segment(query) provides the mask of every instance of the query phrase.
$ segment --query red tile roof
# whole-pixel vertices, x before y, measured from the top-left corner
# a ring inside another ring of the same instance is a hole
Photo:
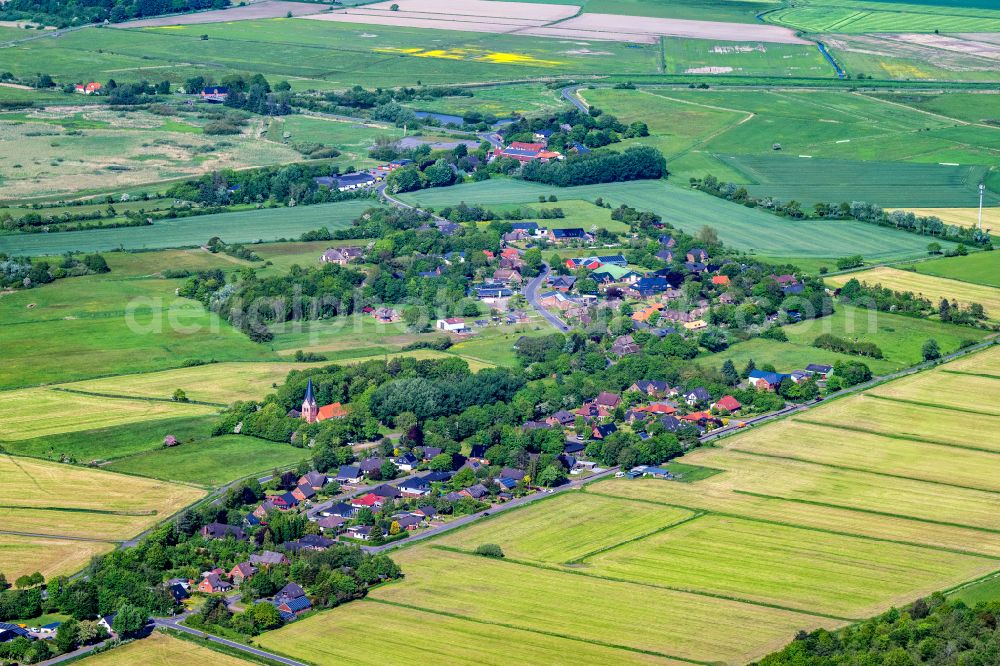
[[[317,414],[317,420],[320,421],[332,418],[344,418],[350,411],[339,402],[331,404],[320,407]]]

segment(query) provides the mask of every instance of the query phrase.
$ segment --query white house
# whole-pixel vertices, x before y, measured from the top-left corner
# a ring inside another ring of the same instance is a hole
[[[436,329],[441,330],[448,332],[460,333],[466,331],[466,325],[464,319],[460,318],[450,318],[446,319],[441,319],[436,321]]]

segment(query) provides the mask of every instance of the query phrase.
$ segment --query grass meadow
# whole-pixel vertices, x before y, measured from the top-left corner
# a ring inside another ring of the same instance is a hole
[[[217,487],[244,477],[296,464],[309,457],[308,449],[296,448],[288,444],[278,443],[241,435],[227,435],[202,440],[165,449],[156,449],[113,461],[107,468],[112,471],[166,480],[196,484],[206,487]]]
[[[665,74],[705,74],[710,76],[716,73],[741,76],[757,76],[831,78],[836,76],[835,70],[814,45],[794,44],[766,44],[749,41],[745,43],[731,42],[721,43],[717,40],[672,38],[664,38]]]
[[[824,32],[847,33],[892,32],[1000,32],[1000,12],[986,0],[976,0],[945,5],[917,0],[908,3],[866,2],[862,0],[814,0],[800,5],[780,10],[767,14],[767,21],[814,33]]]
[[[712,226],[727,246],[775,258],[826,258],[859,253],[871,260],[922,256],[926,254],[926,238],[914,234],[852,221],[828,222],[796,222],[780,218],[760,210],[748,208],[701,193],[658,181],[632,182],[562,188],[556,192],[561,201],[580,199],[592,201],[598,197],[613,205],[624,203],[642,210],[651,210],[661,215],[664,220],[692,234],[704,226]],[[469,204],[492,205],[538,202],[538,195],[551,195],[553,188],[523,181],[495,179],[489,181],[408,194],[401,197],[405,202],[438,208],[464,201]]]
[[[852,278],[868,284],[878,284],[897,291],[908,291],[922,295],[936,303],[943,298],[957,301],[961,304],[978,303],[983,306],[988,317],[995,320],[1000,318],[1000,288],[929,275],[887,267],[880,267],[856,273],[850,273],[824,278],[832,286],[841,286]]]
[[[838,361],[857,361],[858,357],[813,347],[809,344],[800,344],[792,342],[782,342],[761,338],[755,338],[750,340],[734,344],[722,351],[705,355],[698,358],[699,362],[718,368],[727,360],[732,360],[738,369],[742,369],[751,358],[758,368],[766,364],[773,365],[779,372],[789,372],[801,369],[812,363],[833,365]],[[864,362],[869,366],[873,373],[886,374],[904,366],[890,361],[865,358]]]
[[[918,273],[992,287],[1000,288],[1000,252],[978,252],[967,256],[944,258],[938,260],[918,263],[913,266]]]
[[[260,647],[303,659],[376,666],[409,661],[416,652],[440,663],[475,663],[487,666],[504,666],[509,663],[509,653],[514,645],[519,659],[526,663],[605,665],[609,663],[679,665],[685,663],[639,652],[623,650],[556,635],[549,630],[541,631],[513,628],[502,622],[492,624],[475,621],[451,614],[384,603],[366,599],[308,617],[262,635],[256,641]],[[374,625],[394,638],[373,643],[360,652],[357,647],[368,639]]]
[[[214,236],[218,236],[229,242],[245,243],[298,237],[303,233],[325,226],[331,230],[346,227],[367,208],[373,205],[373,200],[361,199],[299,207],[252,210],[191,217],[159,220],[152,225],[110,229],[99,229],[47,234],[20,234],[0,235],[0,252],[18,256],[57,255],[70,251],[107,251],[122,248],[129,250],[142,250],[200,246]]]

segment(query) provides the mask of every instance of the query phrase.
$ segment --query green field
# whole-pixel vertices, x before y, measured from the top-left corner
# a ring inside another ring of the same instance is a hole
[[[921,348],[926,340],[933,338],[938,342],[944,355],[957,351],[963,341],[978,341],[987,334],[983,330],[900,315],[839,305],[833,315],[815,320],[805,321],[783,328],[790,342],[809,347],[820,334],[829,334],[854,341],[875,343],[882,350],[886,360],[899,370],[922,361]]]
[[[682,509],[666,509],[653,513],[648,505],[587,495],[565,494],[537,506],[519,511],[517,515],[498,520],[481,522],[443,538],[439,543],[472,551],[482,543],[495,543],[501,546],[506,556],[517,559],[557,564],[577,561],[596,551],[664,530],[669,526],[691,518],[696,514]]]
[[[1000,110],[997,105],[999,100],[996,94],[985,94],[950,92],[946,93],[870,93],[869,96],[929,112],[973,123],[1000,120]]]
[[[793,7],[769,13],[766,18],[768,22],[786,25],[808,32],[864,33],[871,32],[1000,32],[1000,14],[989,0],[966,0],[954,3],[924,2],[917,0],[907,3],[872,0],[808,0]]]
[[[209,438],[216,416],[194,416],[152,420],[93,429],[52,434],[41,437],[2,442],[3,448],[11,454],[60,460],[65,456],[70,456],[84,462],[95,460],[111,460],[161,448],[165,435],[172,435],[182,442]]]
[[[89,230],[48,234],[18,234],[0,235],[0,252],[16,255],[57,255],[69,251],[104,251],[122,248],[132,250],[203,246],[212,236],[218,236],[229,242],[273,241],[283,238],[295,238],[306,232],[325,226],[331,230],[346,227],[364,210],[373,205],[374,201],[362,199],[300,207],[267,209],[160,220],[152,225],[126,228]]]
[[[475,87],[468,90],[473,96],[450,96],[412,102],[409,106],[415,110],[433,112],[460,116],[470,111],[477,111],[483,114],[492,114],[499,118],[505,118],[515,114],[524,115],[551,112],[566,109],[567,103],[561,96],[558,88],[536,84],[519,84],[488,87]]]
[[[746,43],[734,42],[720,43],[716,40],[702,39],[664,38],[665,74],[705,74],[709,79],[714,73],[738,76],[756,76],[830,78],[836,77],[835,70],[814,45]]]
[[[553,4],[569,4],[582,7],[585,13],[599,13],[717,21],[755,23],[755,14],[781,6],[776,2],[765,0],[677,0],[670,2],[663,2],[659,0],[549,0]]]
[[[767,364],[773,365],[779,372],[789,372],[802,369],[811,363],[832,365],[839,361],[858,361],[858,357],[813,347],[810,338],[807,344],[798,344],[791,342],[782,342],[761,338],[756,338],[734,344],[722,351],[699,357],[697,361],[718,369],[727,360],[731,360],[741,370],[751,358],[757,367]],[[909,365],[867,358],[863,360],[875,374],[885,374]]]
[[[155,450],[118,460],[107,466],[108,470],[166,480],[197,484],[209,487],[217,487],[237,479],[257,473],[269,472],[273,469],[294,465],[309,457],[309,451],[286,444],[268,441],[246,436],[229,435],[202,440],[166,449]]]
[[[721,240],[731,247],[777,258],[809,257],[822,258],[859,253],[870,259],[886,259],[926,255],[926,237],[853,221],[833,222],[797,222],[779,218],[762,211],[741,206],[695,191],[684,189],[659,181],[638,181],[558,189],[559,200],[583,199],[590,201],[600,197],[613,205],[624,203],[642,210],[651,210],[661,214],[664,220],[690,233],[708,225],[716,229]],[[440,207],[461,202],[488,206],[506,203],[529,204],[543,194],[552,193],[552,187],[517,180],[495,179],[484,182],[407,194],[400,198],[409,203]]]
[[[962,257],[943,258],[938,260],[917,263],[913,266],[918,273],[1000,288],[1000,252],[981,252]]]
[[[1000,599],[1000,576],[994,575],[985,579],[964,587],[958,589],[950,594],[950,597],[959,599],[963,601],[968,605],[973,606],[980,602],[990,602]]]
[[[515,629],[500,623],[487,624],[452,615],[366,600],[362,600],[288,624],[279,630],[265,633],[256,640],[260,647],[303,659],[342,664],[368,664],[375,666],[412,660],[415,653],[432,657],[439,663],[474,663],[486,666],[505,666],[510,663],[509,652],[515,647],[518,660],[528,663],[605,665],[611,663],[680,666],[681,662],[638,652],[626,651],[529,629]],[[366,643],[374,626],[392,636],[394,640],[374,641],[359,653],[358,645]]]

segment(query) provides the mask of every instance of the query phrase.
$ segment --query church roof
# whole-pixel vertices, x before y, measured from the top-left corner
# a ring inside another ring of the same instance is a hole
[[[311,404],[315,404],[316,402],[314,395],[311,377],[308,381],[307,387],[304,399],[304,403]]]

